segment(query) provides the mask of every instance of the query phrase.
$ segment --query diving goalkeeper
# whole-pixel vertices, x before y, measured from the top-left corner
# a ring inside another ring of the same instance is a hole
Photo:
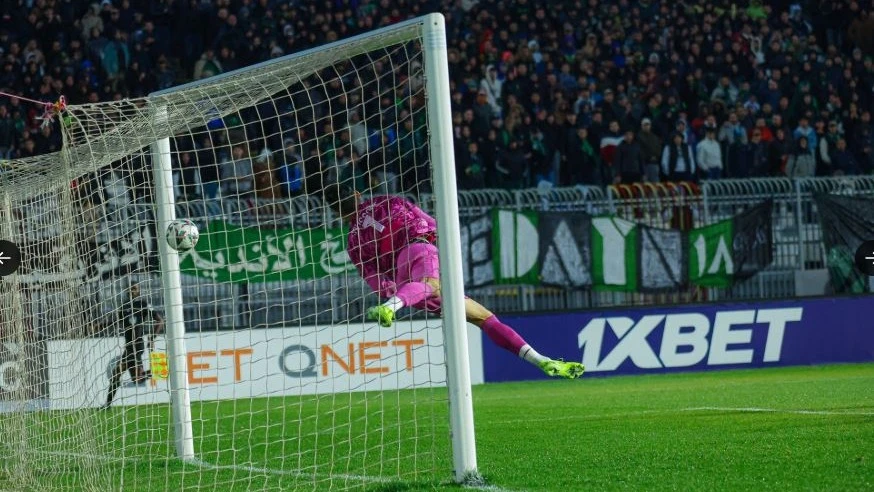
[[[329,185],[324,192],[326,201],[350,227],[347,248],[350,257],[369,286],[387,301],[366,311],[368,318],[384,327],[392,326],[397,311],[407,305],[439,314],[441,306],[438,251],[436,245],[436,220],[407,200],[398,196],[380,196],[360,203],[360,194],[342,185]],[[510,327],[501,322],[494,314],[472,299],[465,298],[466,319],[481,329],[494,343],[538,367],[550,376],[572,379],[582,376],[584,369],[583,364],[551,359],[540,354],[529,345]]]

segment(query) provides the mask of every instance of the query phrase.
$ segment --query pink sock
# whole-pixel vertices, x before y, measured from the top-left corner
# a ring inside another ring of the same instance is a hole
[[[481,329],[494,343],[518,356],[521,349],[526,343],[522,337],[510,327],[503,323],[494,314],[483,322]]]
[[[403,302],[405,306],[413,306],[421,302],[430,297],[433,293],[433,289],[431,285],[423,282],[410,282],[399,287],[395,295],[397,297]]]

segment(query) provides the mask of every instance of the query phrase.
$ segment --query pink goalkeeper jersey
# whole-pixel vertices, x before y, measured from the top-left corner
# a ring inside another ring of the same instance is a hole
[[[380,292],[383,280],[393,280],[395,273],[396,255],[407,245],[416,240],[424,240],[432,243],[436,243],[436,221],[414,204],[400,196],[380,196],[364,202],[359,207],[358,217],[351,226],[348,236],[347,250],[351,259],[358,268],[363,278],[374,291]]]

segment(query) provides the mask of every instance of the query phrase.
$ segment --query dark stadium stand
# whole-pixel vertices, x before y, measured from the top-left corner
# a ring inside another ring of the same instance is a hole
[[[870,174],[874,169],[874,135],[870,109],[874,103],[874,1],[860,1],[614,1],[340,0],[317,2],[289,0],[104,0],[100,3],[76,0],[5,0],[0,7],[0,91],[52,103],[62,94],[72,104],[136,97],[193,79],[202,78],[369,30],[435,10],[447,16],[457,161],[462,188],[532,187],[544,180],[558,186],[595,185],[657,179]],[[0,98],[0,158],[21,158],[58,150],[61,142],[56,128],[40,129],[41,107],[6,96]],[[698,165],[691,174],[679,162],[686,155]],[[677,134],[684,139],[674,151],[669,144]],[[702,146],[710,129],[715,143]]]

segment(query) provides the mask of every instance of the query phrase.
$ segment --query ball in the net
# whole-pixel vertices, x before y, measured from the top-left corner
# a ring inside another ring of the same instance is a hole
[[[179,219],[171,221],[167,228],[166,235],[167,241],[170,247],[178,251],[186,251],[195,247],[199,239],[199,230],[193,222],[187,219]]]

